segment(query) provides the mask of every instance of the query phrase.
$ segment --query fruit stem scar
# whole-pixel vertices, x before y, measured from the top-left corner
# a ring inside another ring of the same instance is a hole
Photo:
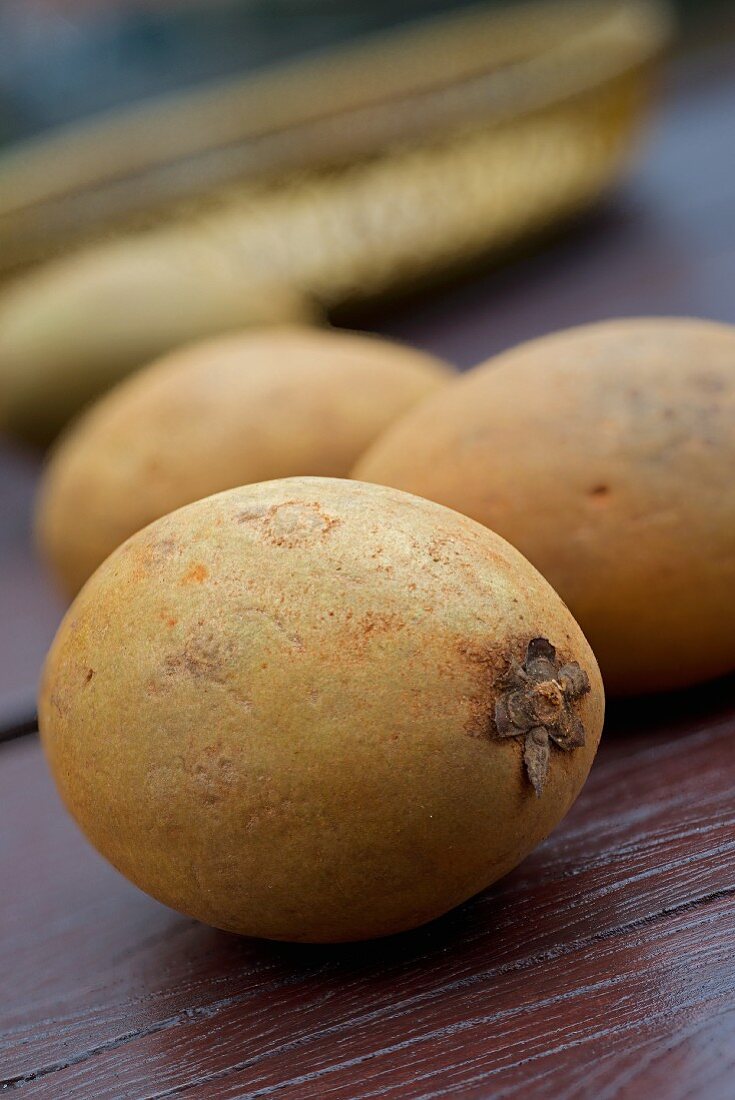
[[[547,779],[552,745],[563,751],[569,752],[585,744],[585,729],[574,709],[580,698],[591,690],[588,675],[576,661],[562,665],[558,662],[555,648],[546,638],[536,637],[528,643],[523,663],[511,660],[504,682],[505,691],[496,699],[495,710],[496,738],[501,739],[522,737],[524,741],[524,761],[526,772],[537,797],[541,795]]]

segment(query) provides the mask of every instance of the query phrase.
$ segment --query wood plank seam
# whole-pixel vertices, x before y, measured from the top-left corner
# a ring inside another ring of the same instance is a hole
[[[533,956],[527,956],[517,962],[483,971],[404,1001],[401,1006],[404,1011],[443,993],[463,989],[506,974],[530,969],[572,954],[595,944],[609,941],[645,927],[651,927],[671,918],[735,895],[735,885],[662,909],[659,913],[631,921]],[[126,1044],[197,1019],[214,1019],[222,1010],[247,1001],[254,996],[254,992],[239,996],[224,998],[209,1005],[189,1009],[144,1028],[135,1030],[100,1044],[67,1060],[56,1062],[32,1072],[0,1080],[0,1090],[15,1089],[122,1047]],[[305,1047],[316,1038],[322,1038],[380,1018],[397,1008],[393,1004],[390,1009],[382,1008],[319,1030],[313,1034],[299,1038],[229,1067],[218,1074],[209,1075],[197,1083],[203,1084],[252,1067],[263,1061]],[[257,990],[258,996],[294,984],[298,984],[314,976],[312,972],[302,973],[290,980],[274,982]],[[192,1082],[150,1095],[150,1100],[176,1095],[194,1086]],[[427,1037],[420,1036],[405,1042],[410,1045]],[[317,972],[328,968],[327,964],[316,968]],[[380,1052],[371,1052],[364,1057],[371,1057]]]

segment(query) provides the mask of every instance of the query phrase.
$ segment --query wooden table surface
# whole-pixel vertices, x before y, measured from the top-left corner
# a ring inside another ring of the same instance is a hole
[[[60,808],[33,734],[0,745],[0,1087],[23,1097],[335,1098],[523,1097],[733,1100],[735,1078],[735,679],[676,696],[613,706],[603,746],[586,788],[563,826],[514,873],[446,918],[412,934],[356,947],[308,948],[249,941],[206,928],[162,907],[134,889],[89,848]],[[509,266],[380,317],[374,326],[445,354],[465,365],[527,336],[581,321],[622,314],[691,313],[735,322],[735,49],[721,46],[716,56],[691,61],[665,96],[635,171],[613,201],[573,232]],[[61,608],[29,550],[30,507],[39,459],[9,446],[0,447],[0,731],[15,729],[27,718],[38,667]]]

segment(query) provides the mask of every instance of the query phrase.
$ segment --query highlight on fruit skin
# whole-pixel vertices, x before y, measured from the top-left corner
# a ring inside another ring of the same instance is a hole
[[[347,476],[359,455],[392,421],[453,377],[450,366],[430,355],[378,337],[342,331],[292,326],[248,331],[180,349],[120,384],[76,423],[60,440],[46,469],[37,508],[37,531],[40,548],[65,592],[73,596],[96,567],[128,536],[153,520],[189,502],[238,485],[292,475]]]
[[[587,634],[598,658],[609,693],[630,694],[683,687],[735,670],[735,368],[735,328],[701,319],[641,318],[587,325],[534,340],[493,358],[404,416],[356,463],[355,478],[390,485],[441,502],[487,525],[515,545],[555,587]]]
[[[595,754],[603,722],[604,694],[595,657],[573,617],[548,584],[519,553],[488,529],[437,504],[388,488],[335,479],[291,478],[231,490],[181,508],[137,533],[112,554],[84,587],[60,628],[46,662],[38,705],[44,750],[64,802],[93,845],[124,875],[160,901],[217,927],[257,937],[308,942],[356,941],[410,929],[442,914],[510,871],[556,826],[579,794]],[[549,740],[547,760],[524,753],[524,737]]]

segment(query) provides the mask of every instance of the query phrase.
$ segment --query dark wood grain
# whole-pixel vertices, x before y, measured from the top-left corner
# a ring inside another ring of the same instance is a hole
[[[4,978],[0,1063],[8,1083],[28,1097],[186,1096],[395,1097],[526,1095],[555,1097],[690,1096],[694,1082],[709,1097],[730,1096],[735,1062],[735,802],[735,682],[730,680],[675,700],[617,709],[590,781],[565,824],[510,877],[443,920],[409,935],[357,947],[303,948],[241,940],[171,913],[136,891],[88,848],[57,802],[35,738],[6,745],[0,755],[0,844],[5,882],[13,885],[0,916],[0,964]]]
[[[33,502],[41,463],[40,456],[0,440],[0,737],[25,730],[34,720],[36,683],[42,660],[60,617],[62,605],[36,556],[31,535]]]

